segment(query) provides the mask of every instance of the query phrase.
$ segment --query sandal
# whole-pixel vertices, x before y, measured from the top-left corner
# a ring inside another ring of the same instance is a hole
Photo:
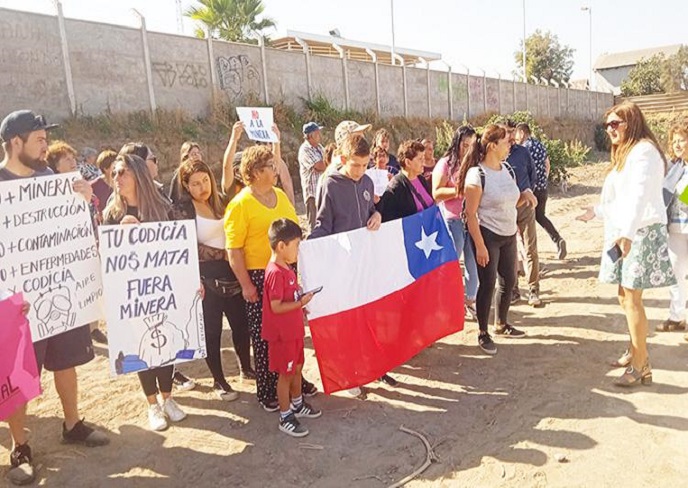
[[[678,330],[682,331],[686,329],[686,322],[682,320],[680,321],[675,321],[668,319],[656,326],[655,330],[659,332],[670,332]]]
[[[651,367],[648,360],[639,372],[632,365],[628,367],[622,375],[613,382],[614,386],[626,387],[635,386],[639,384],[650,386],[652,383],[652,374]]]
[[[623,354],[616,360],[611,362],[611,366],[616,367],[628,367],[630,364],[632,359],[632,355],[630,349],[630,348],[625,350]]]

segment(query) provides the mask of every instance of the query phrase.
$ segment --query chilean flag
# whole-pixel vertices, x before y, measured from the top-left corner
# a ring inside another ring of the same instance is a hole
[[[308,304],[308,320],[325,393],[330,393],[369,383],[408,360],[439,339],[464,329],[464,294],[460,268],[454,245],[438,208],[433,206],[426,210],[411,216],[382,224],[378,231],[370,231],[364,228],[302,242],[299,253],[299,271],[306,291],[322,286],[323,290]]]

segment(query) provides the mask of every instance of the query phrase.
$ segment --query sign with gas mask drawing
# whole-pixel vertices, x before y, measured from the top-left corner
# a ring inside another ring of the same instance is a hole
[[[80,327],[102,318],[101,302],[102,286],[96,240],[88,203],[80,194],[73,192],[72,183],[81,177],[77,172],[0,182],[0,285],[12,293],[22,293],[30,305],[28,318],[34,342]]]
[[[125,225],[100,226],[99,238],[107,325],[111,372],[119,375],[206,357],[206,352],[195,221],[187,220]]]

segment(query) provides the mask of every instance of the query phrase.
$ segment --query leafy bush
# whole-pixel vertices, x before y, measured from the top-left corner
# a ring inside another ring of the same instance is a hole
[[[580,166],[586,163],[588,159],[587,157],[591,150],[591,148],[587,146],[578,140],[574,140],[565,144],[565,151],[568,161],[568,166]]]
[[[447,121],[443,120],[435,129],[435,157],[441,157],[446,151],[450,147],[455,131],[454,127]]]

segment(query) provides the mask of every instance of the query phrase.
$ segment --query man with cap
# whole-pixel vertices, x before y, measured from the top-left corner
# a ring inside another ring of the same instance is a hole
[[[302,131],[304,136],[304,141],[301,145],[298,152],[298,159],[304,203],[309,224],[309,229],[312,231],[315,226],[317,208],[315,202],[318,180],[326,168],[323,158],[324,156],[324,149],[321,143],[321,127],[315,122],[304,123]]]
[[[62,427],[62,441],[92,447],[108,444],[109,440],[105,434],[85,424],[79,415],[76,367],[84,364],[95,358],[88,324],[33,343],[39,370],[46,369],[53,372],[56,389],[61,401],[65,418]],[[0,139],[5,157],[0,163],[0,182],[25,178],[47,176],[53,174],[46,161],[48,145],[46,132],[58,126],[47,124],[44,117],[27,110],[20,110],[9,114],[0,125]],[[11,468],[6,476],[14,484],[27,484],[34,480],[35,472],[25,430],[26,409],[26,404],[15,411],[8,419],[13,446],[10,456]],[[92,195],[91,185],[83,179],[73,182],[73,190],[90,202]]]

